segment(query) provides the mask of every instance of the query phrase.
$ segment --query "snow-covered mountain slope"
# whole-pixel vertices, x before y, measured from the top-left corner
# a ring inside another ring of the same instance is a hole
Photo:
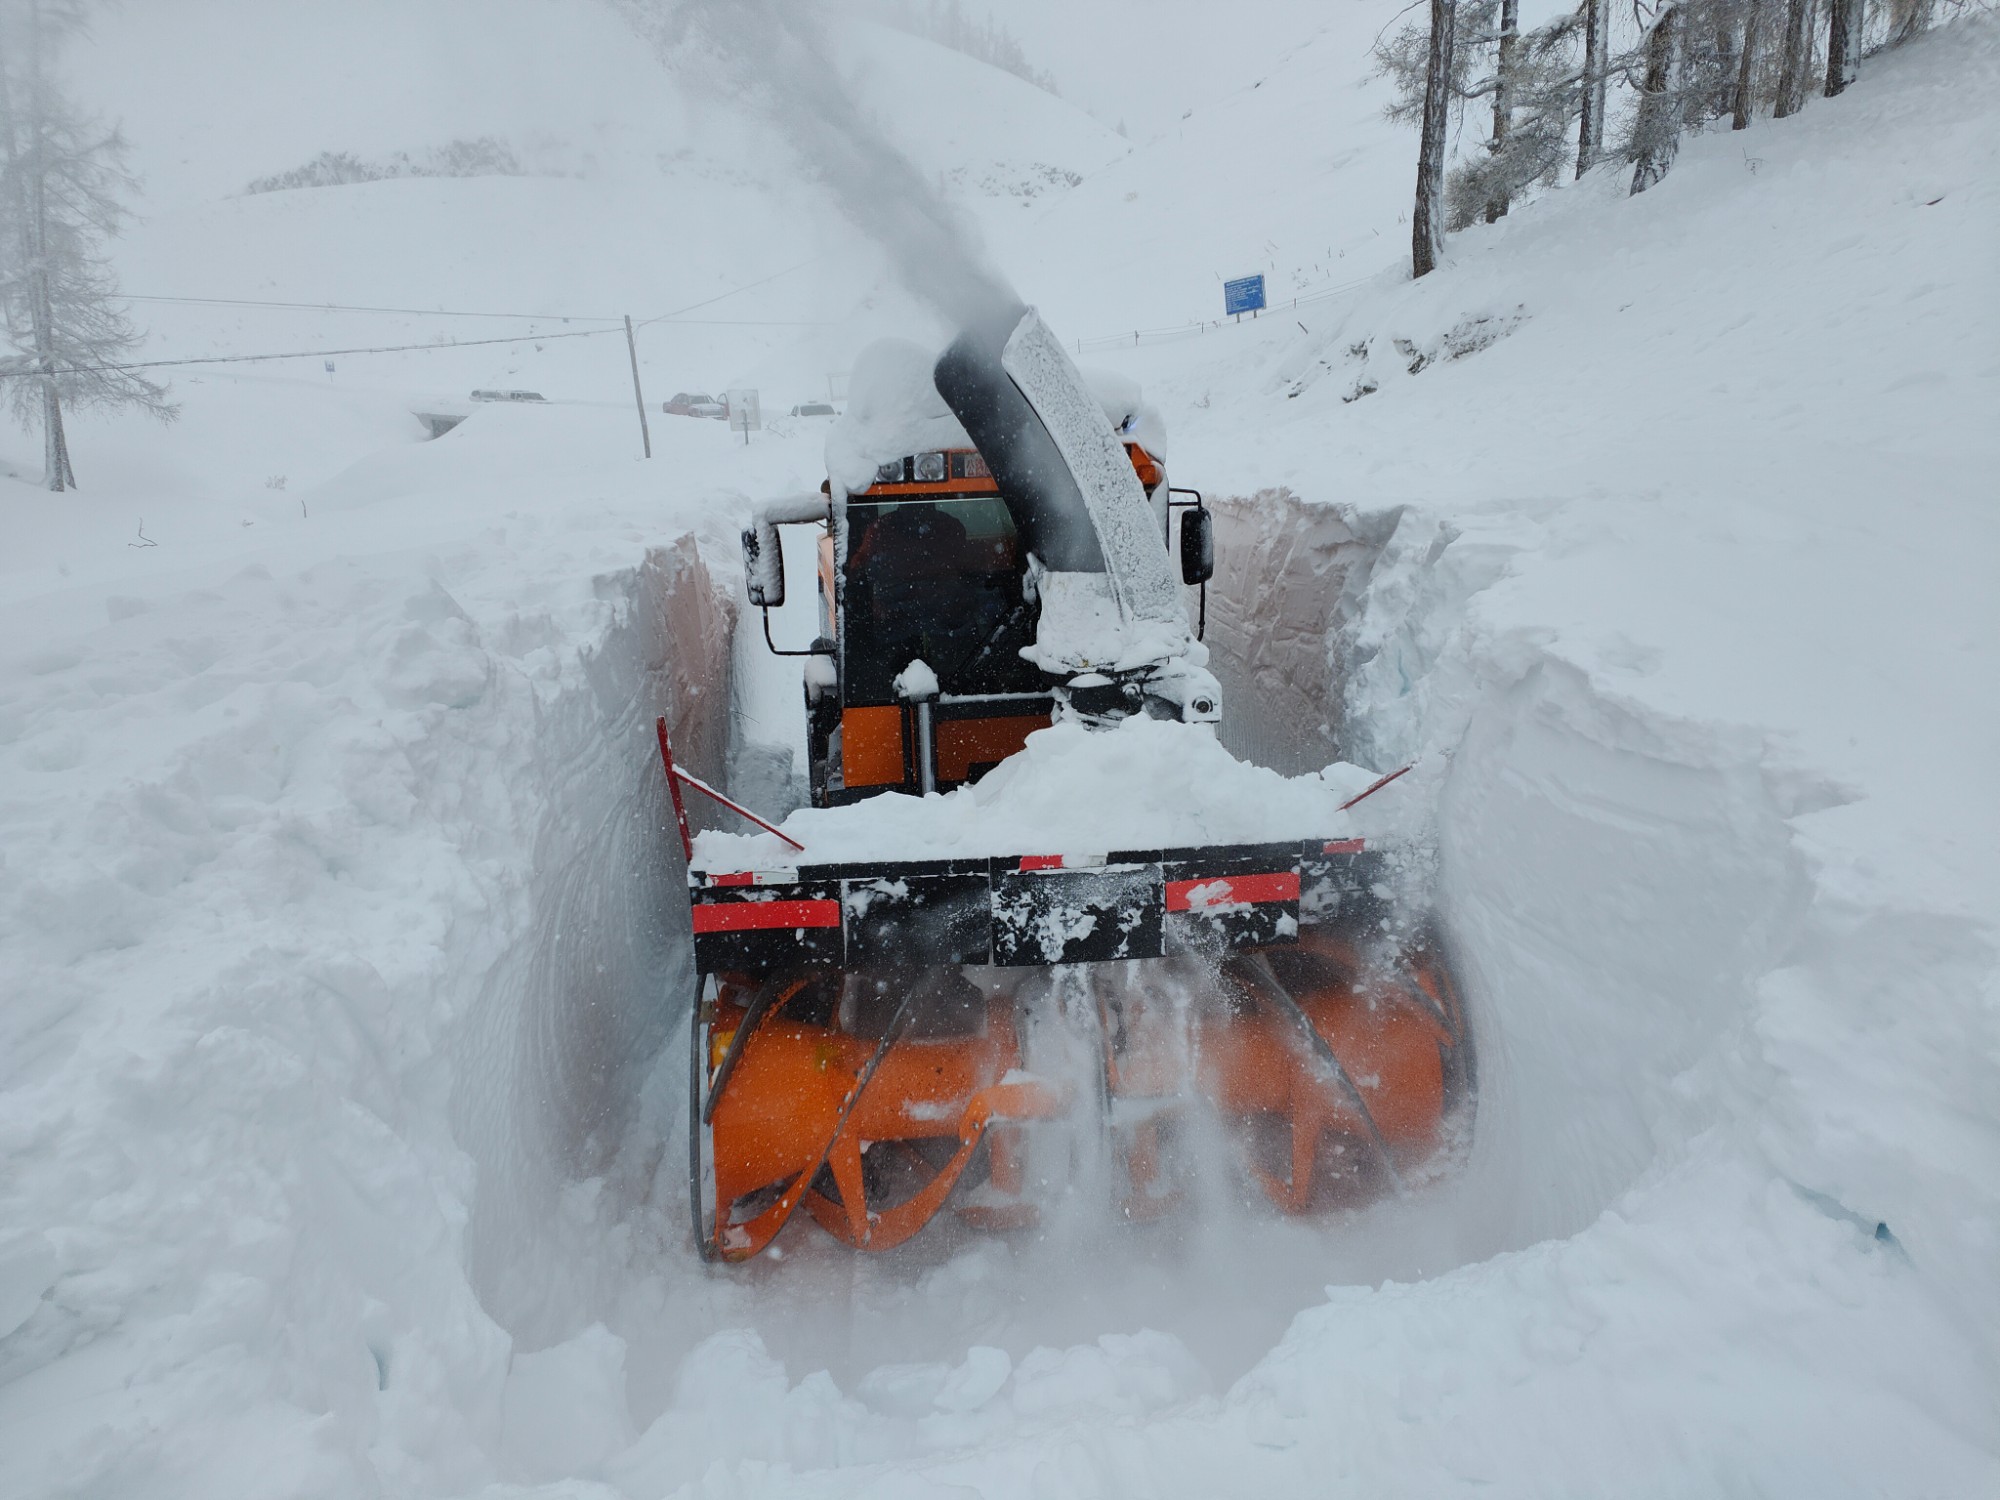
[[[120,503],[116,531],[164,518],[180,493],[254,498],[268,479],[314,483],[374,448],[425,436],[410,414],[488,387],[535,389],[551,399],[631,405],[630,375],[619,318],[638,319],[641,376],[654,407],[676,391],[757,386],[774,412],[819,399],[867,340],[929,319],[897,286],[880,252],[837,211],[766,122],[715,92],[710,79],[676,73],[611,5],[529,0],[258,6],[238,0],[194,0],[109,16],[69,61],[80,96],[124,127],[146,190],[116,260],[154,359],[471,341],[470,349],[339,356],[331,373],[316,360],[196,368],[180,377],[184,424],[166,430],[79,418],[78,462],[93,499]],[[918,161],[976,226],[1041,209],[1126,149],[1114,134],[1058,99],[948,50],[867,24],[836,26],[830,67],[852,75],[870,116]],[[496,144],[512,168],[249,193],[248,186],[336,154],[385,173],[466,142]],[[234,302],[339,303],[370,312],[230,305]],[[164,466],[174,477],[143,506],[135,500]],[[253,421],[230,416],[240,398],[259,408]],[[33,444],[0,449],[22,469]],[[429,316],[423,309],[515,315],[493,317]]]
[[[1456,1184],[1333,1226],[1208,1219],[1152,1240],[1096,1224],[859,1264],[806,1238],[748,1275],[706,1274],[687,1249],[675,1035],[687,972],[648,719],[671,712],[690,760],[719,772],[743,738],[782,741],[796,681],[729,684],[732,535],[748,499],[815,482],[821,432],[801,420],[740,445],[719,424],[655,417],[653,463],[639,460],[617,337],[184,379],[178,429],[77,424],[78,496],[9,483],[0,619],[0,1494],[595,1495],[1382,1493],[1980,1495],[2000,1486],[1996,1309],[1995,750],[1994,465],[1997,32],[1980,22],[1868,64],[1854,90],[1793,120],[1691,142],[1664,185],[1633,201],[1607,176],[1454,242],[1446,269],[1416,285],[1387,274],[1349,302],[1120,355],[1168,414],[1175,478],[1224,497],[1225,578],[1211,632],[1236,694],[1259,682],[1326,716],[1282,750],[1425,763],[1404,785],[1439,807],[1441,890],[1479,1015],[1482,1093],[1474,1161]],[[804,395],[870,331],[936,332],[765,138],[742,176],[701,152],[661,168],[644,142],[757,124],[681,106],[623,32],[572,5],[234,6],[211,0],[104,21],[91,67],[147,152],[155,202],[119,255],[128,290],[454,307],[551,314],[666,308],[819,257],[723,309],[837,325],[644,332],[653,395],[745,377]],[[1011,79],[990,83],[991,136],[969,137],[955,82],[890,124],[996,165],[1045,156],[1091,176],[1057,200],[962,194],[1023,290],[1071,318],[1179,304],[1198,278],[1176,223],[1216,257],[1267,222],[1302,244],[1394,216],[1392,134],[1304,195],[1241,167],[1276,124],[1347,103],[1366,61],[1313,23],[1273,40],[1233,172],[1223,125],[1120,156]],[[232,198],[241,183],[335,149],[374,157],[492,133],[556,176],[405,180]],[[173,347],[329,334],[330,315],[148,314]],[[547,407],[492,407],[426,444],[410,407],[485,383],[550,387]],[[1333,83],[1285,83],[1311,57]]]
[[[1004,257],[1022,286],[1059,328],[1084,339],[1221,319],[1225,280],[1263,272],[1274,307],[1297,295],[1357,281],[1407,258],[1407,210],[1412,168],[1407,132],[1383,119],[1388,87],[1370,76],[1368,49],[1399,8],[1385,0],[1366,0],[1292,14],[1292,30],[1269,36],[1254,70],[1248,69],[1153,138],[1027,223],[998,226]],[[1135,15],[1129,28],[1132,70],[1142,72],[1166,48],[1201,50],[1204,32],[1192,18],[1157,26]]]

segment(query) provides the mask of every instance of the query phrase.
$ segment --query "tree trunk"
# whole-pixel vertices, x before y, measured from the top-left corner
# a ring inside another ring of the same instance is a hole
[[[1420,278],[1434,269],[1442,253],[1444,228],[1444,160],[1449,111],[1455,20],[1455,0],[1430,0],[1431,22],[1413,223],[1412,263],[1413,277]]]
[[[1912,40],[1929,28],[1932,12],[1932,0],[1900,0],[1899,4],[1892,8],[1890,45],[1898,46]]]
[[[1511,123],[1514,61],[1518,38],[1518,0],[1503,0],[1496,67],[1492,141],[1491,149],[1496,158],[1504,151]],[[1485,216],[1488,224],[1507,214],[1510,204],[1510,193],[1504,183],[1497,187],[1486,208]]]
[[[1606,13],[1607,0],[1585,0],[1586,23],[1576,176],[1581,179],[1602,154],[1608,61],[1608,19]]]
[[[1717,80],[1715,89],[1703,105],[1709,118],[1720,118],[1733,113],[1735,82],[1739,66],[1738,36],[1726,18],[1718,20],[1715,28],[1713,77]]]
[[[1734,92],[1732,130],[1745,130],[1751,122],[1753,106],[1753,80],[1762,11],[1762,0],[1750,0],[1746,13],[1742,46]]]
[[[45,446],[45,486],[56,493],[74,487],[62,417],[56,372],[58,360],[54,336],[54,313],[49,268],[46,146],[38,120],[30,126],[36,132],[30,158],[31,220],[27,227],[31,242],[27,247],[33,287],[31,316],[37,367],[41,373]]]
[[[1825,97],[1833,97],[1843,92],[1849,81],[1850,24],[1852,20],[1853,0],[1830,0],[1829,33],[1826,75],[1824,89]]]
[[[59,395],[52,380],[44,380],[45,486],[52,491],[59,492],[77,487],[68,453]]]
[[[1787,0],[1781,71],[1774,117],[1784,118],[1796,113],[1803,107],[1807,74],[1809,67],[1815,5],[1813,0]]]
[[[1630,192],[1636,195],[1664,178],[1677,151],[1680,127],[1675,59],[1682,14],[1678,5],[1671,5],[1657,18],[1646,39],[1646,75],[1635,136],[1639,147]]]

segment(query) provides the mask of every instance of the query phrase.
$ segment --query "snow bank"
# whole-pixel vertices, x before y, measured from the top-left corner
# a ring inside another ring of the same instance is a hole
[[[657,998],[686,960],[679,878],[651,745],[651,713],[671,714],[691,762],[718,776],[727,727],[727,640],[732,612],[691,537],[647,555],[624,518],[647,490],[555,515],[524,508],[517,457],[469,432],[458,451],[460,491],[385,483],[407,508],[331,505],[230,545],[262,547],[250,562],[166,528],[157,550],[106,552],[78,517],[71,584],[6,606],[0,956],[14,1000],[0,1019],[0,1223],[29,1228],[0,1237],[1,1491],[208,1494],[220,1488],[354,1494],[386,1482],[447,1491],[512,1471],[503,1444],[510,1350],[568,1335],[587,1313],[605,1259],[564,1198],[565,1183],[602,1172],[641,1121],[648,1062],[673,1014]],[[436,450],[412,446],[405,460],[420,472]]]

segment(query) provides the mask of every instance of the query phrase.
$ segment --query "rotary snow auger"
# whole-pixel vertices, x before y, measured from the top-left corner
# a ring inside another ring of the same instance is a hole
[[[755,860],[704,834],[688,862],[699,997],[690,1046],[690,1169],[696,1240],[705,1257],[741,1261],[766,1249],[799,1208],[849,1246],[881,1251],[905,1242],[945,1209],[980,1228],[1033,1223],[1052,1121],[1087,1116],[1109,1133],[1117,1212],[1140,1220],[1176,1204],[1176,1137],[1193,1108],[1220,1119],[1237,1143],[1242,1177],[1288,1213],[1351,1205],[1405,1187],[1469,1114],[1471,1053],[1467,1019],[1430,923],[1393,921],[1380,851],[1336,829],[1297,827],[1282,841],[1075,847],[1084,834],[1024,827],[1018,849],[942,859],[918,837],[892,858],[847,856],[800,825],[841,813],[800,811]],[[804,654],[810,801],[830,811],[898,792],[949,813],[952,790],[978,782],[1052,723],[1112,729],[1133,715],[1210,726],[1221,699],[1182,589],[1204,590],[1213,569],[1213,518],[1199,494],[1167,484],[1155,419],[1126,391],[1095,392],[1032,310],[1019,310],[966,331],[935,362],[910,346],[880,346],[857,365],[850,408],[829,442],[829,482],[817,493],[763,507],[743,537],[749,601],[767,612],[785,599],[779,526],[816,526],[821,637]]]

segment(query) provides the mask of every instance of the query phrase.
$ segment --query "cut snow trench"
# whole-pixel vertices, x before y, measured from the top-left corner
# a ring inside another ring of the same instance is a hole
[[[670,1404],[676,1378],[737,1357],[722,1330],[745,1326],[798,1377],[825,1366],[845,1389],[889,1366],[947,1370],[974,1344],[1027,1352],[1160,1328],[1198,1358],[1167,1383],[1176,1399],[1248,1369],[1327,1285],[1416,1279],[1582,1228],[1707,1120],[1684,1080],[1717,1050],[1795,925],[1805,888],[1781,813],[1742,749],[1620,709],[1564,664],[1467,636],[1466,602],[1504,571],[1505,555],[1446,534],[1414,512],[1338,514],[1280,493],[1222,503],[1209,632],[1237,753],[1294,772],[1345,755],[1388,766],[1425,749],[1445,749],[1408,793],[1437,799],[1438,889],[1478,1028],[1482,1098],[1470,1164],[1455,1180],[1340,1224],[1188,1224],[1165,1235],[1118,1232],[1055,1252],[944,1234],[904,1254],[862,1258],[802,1234],[785,1260],[717,1273],[699,1266],[687,1242],[682,1136],[688,962],[678,869],[645,724],[664,704],[689,761],[714,774],[728,755],[729,607],[687,543],[637,574],[636,602],[600,645],[588,681],[541,724],[542,814],[530,923],[489,977],[460,1087],[459,1124],[482,1169],[469,1238],[476,1284],[522,1350],[571,1341],[546,1355],[624,1382],[630,1417],[641,1427]],[[571,1337],[600,1321],[621,1338]]]

